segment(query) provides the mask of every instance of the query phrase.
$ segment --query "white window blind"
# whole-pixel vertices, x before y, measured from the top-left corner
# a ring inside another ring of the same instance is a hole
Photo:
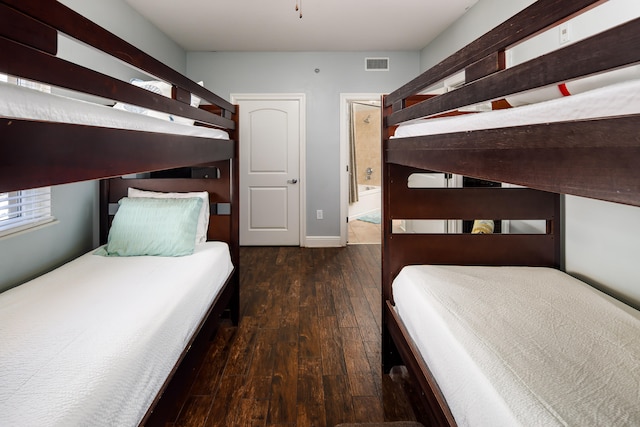
[[[5,193],[0,193],[0,236],[19,231],[45,223],[53,220],[51,213],[51,196],[50,187]]]
[[[0,193],[0,236],[24,230],[53,220],[51,213],[51,191],[49,186],[43,188],[24,190],[4,193]],[[19,85],[29,87],[36,90],[50,92],[49,86],[20,79],[15,79],[0,73],[0,81],[15,83]]]

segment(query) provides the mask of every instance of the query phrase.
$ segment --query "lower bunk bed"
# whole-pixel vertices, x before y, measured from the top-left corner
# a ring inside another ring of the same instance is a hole
[[[626,426],[638,425],[640,421],[638,359],[640,344],[636,338],[640,332],[640,313],[558,270],[544,267],[493,267],[424,265],[405,267],[393,284],[394,307],[388,307],[398,337],[403,337],[416,357],[428,366],[427,376],[437,383],[437,391],[446,402],[447,416],[458,425],[483,426]]]
[[[102,225],[112,227],[102,231],[106,244],[44,275],[0,294],[0,378],[0,425],[103,425],[108,426],[162,425],[177,413],[176,401],[192,378],[223,315],[237,323],[239,302],[237,224],[230,210],[229,179],[216,179],[230,161],[196,169],[210,178],[109,179],[102,182]]]
[[[392,219],[417,218],[431,220],[446,218],[500,218],[503,233],[405,234],[396,229],[385,235],[383,250],[383,367],[386,372],[396,365],[406,365],[418,394],[416,410],[420,422],[431,426],[533,426],[640,425],[640,371],[640,359],[640,312],[559,270],[561,257],[560,195],[526,188],[408,188],[409,176],[426,171],[395,164],[386,164],[389,175],[387,213]],[[517,233],[516,221],[536,221],[546,224],[535,232]],[[509,232],[504,232],[506,219],[510,224]]]

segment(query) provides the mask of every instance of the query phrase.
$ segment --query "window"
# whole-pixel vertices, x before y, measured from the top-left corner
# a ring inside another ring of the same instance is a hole
[[[27,229],[53,220],[51,213],[51,194],[50,187],[5,193],[0,193],[0,236]]]
[[[5,193],[0,193],[0,236],[24,230],[53,220],[51,213],[51,191],[49,186],[44,188],[24,190]],[[12,83],[38,90],[49,92],[50,88],[48,86],[33,82],[13,78],[4,74],[0,74],[0,81]]]

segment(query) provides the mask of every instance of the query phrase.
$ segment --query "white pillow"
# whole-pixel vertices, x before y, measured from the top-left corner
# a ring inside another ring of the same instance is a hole
[[[208,192],[204,191],[205,192],[158,192],[142,190],[130,187],[128,189],[128,198],[134,198],[138,197],[147,198],[188,198],[199,197],[203,199],[203,201],[198,218],[195,242],[196,244],[206,242],[210,214],[209,203],[209,197]]]

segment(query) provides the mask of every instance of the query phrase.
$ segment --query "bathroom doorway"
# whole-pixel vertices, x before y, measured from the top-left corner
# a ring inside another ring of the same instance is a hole
[[[370,99],[348,99],[349,122],[348,147],[349,158],[348,165],[348,229],[347,244],[381,244],[381,122],[380,100],[378,96]]]

